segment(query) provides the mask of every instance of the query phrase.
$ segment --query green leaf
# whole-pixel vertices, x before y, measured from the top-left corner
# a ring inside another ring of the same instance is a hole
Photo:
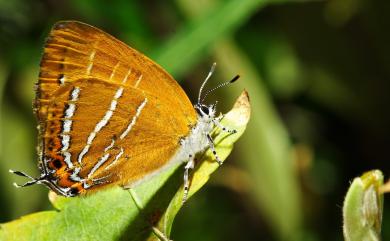
[[[118,187],[105,190],[84,197],[68,198],[58,196],[52,193],[48,196],[57,210],[40,212],[28,215],[7,223],[1,224],[0,235],[0,240],[37,240],[41,241],[48,240],[143,240],[151,239],[155,241],[158,234],[164,241],[165,236],[169,236],[175,216],[182,206],[183,188],[183,169],[176,166],[129,191]],[[228,134],[215,129],[214,134],[216,149],[222,161],[226,159],[233,147],[233,143],[237,141],[244,131],[250,116],[249,98],[245,90],[238,99],[232,110],[226,115],[221,124],[237,130],[236,134]],[[195,170],[191,179],[189,198],[207,182],[211,173],[219,167],[210,151],[206,151],[199,159],[200,161]]]
[[[383,175],[381,171],[377,170],[373,170],[366,173],[359,177],[354,179],[346,195],[343,208],[343,213],[344,223],[343,225],[344,237],[346,241],[377,241],[381,240],[380,235],[381,231],[381,227],[383,207],[383,194],[379,193],[379,189],[383,184]]]

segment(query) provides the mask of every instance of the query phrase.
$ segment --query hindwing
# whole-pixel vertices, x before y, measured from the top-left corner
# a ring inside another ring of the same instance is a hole
[[[163,167],[177,150],[180,138],[188,135],[191,126],[196,123],[196,114],[192,105],[185,93],[173,78],[159,66],[145,56],[104,32],[86,24],[74,21],[58,22],[50,32],[43,53],[35,103],[35,110],[39,124],[40,141],[39,148],[41,164],[48,171],[54,171],[60,186],[78,185],[81,179],[99,180],[108,176],[113,183],[119,181],[131,183],[140,180],[144,176]]]

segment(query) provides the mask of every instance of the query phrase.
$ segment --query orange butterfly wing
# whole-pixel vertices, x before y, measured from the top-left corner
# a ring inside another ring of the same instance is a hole
[[[58,22],[51,31],[46,43],[42,59],[35,103],[35,110],[39,123],[40,140],[39,149],[41,165],[48,167],[46,171],[54,170],[58,181],[60,187],[78,186],[79,191],[84,191],[79,182],[81,179],[96,180],[105,178],[112,183],[128,184],[138,181],[147,175],[164,167],[177,150],[180,138],[188,135],[191,126],[195,124],[197,116],[191,103],[185,93],[173,78],[159,66],[143,55],[106,33],[91,26],[76,21]]]

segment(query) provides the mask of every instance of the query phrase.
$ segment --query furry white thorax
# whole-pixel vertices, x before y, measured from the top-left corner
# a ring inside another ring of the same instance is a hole
[[[199,111],[197,124],[192,128],[189,135],[183,139],[182,139],[180,143],[181,147],[173,158],[173,159],[177,159],[183,161],[187,161],[193,157],[198,153],[203,151],[209,146],[209,142],[207,138],[207,134],[211,133],[214,127],[213,121],[215,117],[215,110],[213,105],[207,107],[208,109],[208,113],[203,112],[201,108],[198,108],[198,112]]]

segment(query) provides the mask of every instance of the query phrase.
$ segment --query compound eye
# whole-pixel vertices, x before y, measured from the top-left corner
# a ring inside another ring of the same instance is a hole
[[[209,115],[209,108],[206,106],[201,106],[202,111],[207,115]]]

